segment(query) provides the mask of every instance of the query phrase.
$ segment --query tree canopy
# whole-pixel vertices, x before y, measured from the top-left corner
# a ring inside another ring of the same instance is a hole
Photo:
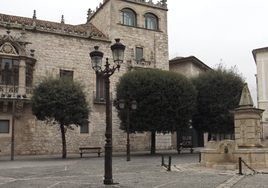
[[[54,78],[52,77],[45,78],[37,85],[33,89],[33,94],[31,99],[31,103],[32,113],[36,116],[38,120],[52,120],[56,122],[60,125],[62,135],[63,151],[63,158],[67,157],[66,156],[66,147],[64,126],[69,126],[73,124],[77,126],[81,126],[88,123],[88,118],[90,111],[88,103],[86,100],[86,97],[83,91],[83,86],[79,83],[74,81],[67,76]]]
[[[164,133],[187,130],[189,127],[189,122],[195,110],[196,92],[192,83],[183,75],[173,72],[154,69],[146,70],[138,70],[127,73],[120,78],[116,88],[117,100],[124,99],[129,106],[132,100],[137,101],[137,110],[130,115],[130,132],[139,131]],[[121,129],[126,131],[126,113],[117,106],[118,112],[118,116],[121,120]]]
[[[212,133],[232,133],[234,130],[234,123],[233,114],[230,113],[229,110],[239,107],[240,98],[244,83],[244,80],[235,67],[228,69],[222,65],[220,65],[214,70],[200,73],[200,75],[192,79],[193,84],[195,85],[198,92],[197,101],[197,113],[193,117],[193,125],[195,129],[201,130],[205,132]]]

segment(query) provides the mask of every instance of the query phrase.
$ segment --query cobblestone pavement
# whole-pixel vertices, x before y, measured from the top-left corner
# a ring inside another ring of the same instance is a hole
[[[268,187],[267,182],[268,174],[249,175],[250,171],[247,171],[245,176],[237,174],[239,170],[217,170],[203,167],[199,163],[199,156],[197,150],[192,154],[187,150],[183,150],[181,154],[177,154],[175,150],[170,151],[159,151],[154,155],[150,155],[149,152],[131,152],[131,161],[126,161],[125,153],[114,153],[113,160],[113,177],[114,185],[103,185],[104,165],[104,156],[97,157],[97,154],[85,154],[81,159],[79,154],[68,154],[66,159],[61,159],[60,155],[17,156],[14,157],[14,161],[10,161],[10,156],[0,157],[0,188],[34,188],[62,188],[83,188],[88,187],[97,188],[101,187],[112,188],[179,188],[214,188],[241,187],[245,188],[256,187]],[[167,171],[164,167],[161,166],[162,161],[162,157],[161,153],[164,153],[165,164],[168,164],[168,159],[171,155],[171,171]]]

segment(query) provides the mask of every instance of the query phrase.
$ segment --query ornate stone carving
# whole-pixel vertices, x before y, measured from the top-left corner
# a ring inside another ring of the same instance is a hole
[[[151,0],[150,0],[147,2],[149,3],[147,4],[154,5],[153,1]]]
[[[18,101],[17,103],[16,101],[15,108],[15,117],[18,119],[21,117],[23,109],[23,105],[24,105],[23,101]]]
[[[167,5],[167,0],[162,0],[160,1],[162,5]]]
[[[152,50],[150,53],[149,55],[148,53],[146,60],[143,56],[142,58],[138,60],[134,58],[134,50],[132,47],[131,52],[131,57],[129,61],[128,62],[128,68],[130,71],[133,67],[134,69],[147,68],[153,68],[152,65],[153,67],[154,59],[154,54]],[[144,48],[144,46],[140,45],[137,46]]]
[[[8,101],[4,101],[3,104],[3,112],[6,113],[8,108]]]
[[[12,45],[11,43],[7,42],[5,43],[1,46],[0,47],[0,53],[9,54],[17,54],[16,50],[15,49]]]
[[[92,16],[93,14],[91,9],[89,7],[88,11],[87,16],[88,14],[87,21],[89,21],[89,20]]]

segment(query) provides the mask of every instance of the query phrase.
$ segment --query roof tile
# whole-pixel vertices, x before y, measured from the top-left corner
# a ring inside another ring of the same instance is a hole
[[[4,24],[9,23],[12,25],[15,25],[20,26],[24,25],[27,27],[33,27],[33,22],[34,22],[33,18],[30,18],[17,16],[2,14],[0,12],[0,24]],[[54,31],[59,30],[57,31],[61,32],[61,23],[53,22],[49,21],[39,20],[37,18],[36,23],[36,28],[46,30],[50,30]],[[87,34],[87,24],[85,23],[86,24],[74,25],[68,24],[64,24],[64,31],[72,33],[72,34],[85,35]],[[95,37],[99,37],[107,39],[107,37],[99,30],[92,24],[91,23],[89,24],[90,34]]]

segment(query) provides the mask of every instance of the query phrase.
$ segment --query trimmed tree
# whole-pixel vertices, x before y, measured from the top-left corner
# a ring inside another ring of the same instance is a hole
[[[31,102],[32,113],[36,116],[38,120],[45,121],[52,121],[57,123],[60,127],[62,139],[62,158],[66,158],[67,152],[66,150],[65,127],[69,127],[71,125],[81,126],[88,123],[88,118],[90,111],[88,103],[86,100],[86,97],[83,91],[83,86],[79,83],[74,81],[68,77],[67,76],[55,78],[50,77],[46,78],[40,83],[34,87]]]
[[[140,131],[141,132],[152,132],[151,147],[151,153],[155,153],[155,133],[166,133],[178,131],[186,131],[189,127],[189,122],[195,110],[196,92],[192,83],[184,76],[178,73],[154,69],[152,70],[138,70],[127,73],[120,78],[116,88],[117,100],[124,99],[128,106],[132,100],[136,100],[138,104],[137,110],[130,115],[130,132]],[[120,129],[125,130],[127,129],[126,117],[126,113],[123,111],[116,105],[121,123]]]
[[[222,133],[222,134],[234,132],[234,123],[233,114],[230,113],[229,110],[239,107],[240,98],[244,83],[244,80],[240,74],[239,75],[236,67],[232,67],[231,69],[227,69],[220,64],[216,69],[202,73],[198,76],[193,78],[192,81],[198,91],[197,102],[197,113],[193,117],[193,127],[198,130],[202,130],[203,132],[214,133]]]

